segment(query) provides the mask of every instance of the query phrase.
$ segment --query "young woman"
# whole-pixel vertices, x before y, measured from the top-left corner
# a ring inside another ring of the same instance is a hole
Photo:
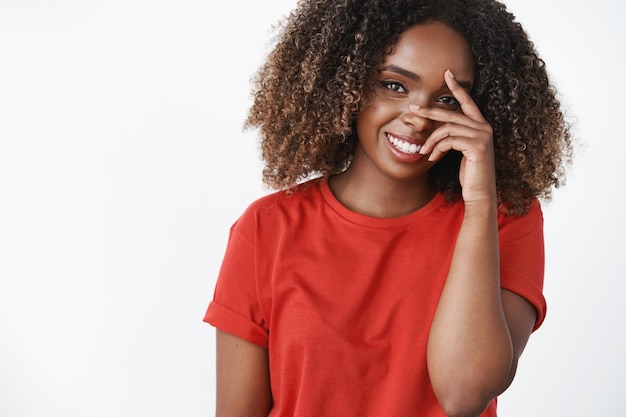
[[[561,184],[563,167],[571,152],[570,136],[543,64],[521,27],[500,3],[491,0],[303,0],[287,20],[273,50],[259,73],[247,126],[260,128],[266,183],[281,190],[253,202],[233,226],[214,295],[204,320],[217,327],[217,416],[496,416],[496,398],[512,383],[519,358],[531,333],[541,325],[547,308],[543,295],[543,221],[538,198],[549,199],[552,188]]]

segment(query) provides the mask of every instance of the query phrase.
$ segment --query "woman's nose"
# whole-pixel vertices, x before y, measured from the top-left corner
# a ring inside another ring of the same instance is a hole
[[[411,111],[409,106],[407,106],[402,115],[401,120],[408,126],[416,132],[428,131],[433,129],[433,121],[427,118],[419,116]]]

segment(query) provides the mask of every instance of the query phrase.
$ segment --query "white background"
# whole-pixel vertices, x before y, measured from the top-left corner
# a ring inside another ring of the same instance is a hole
[[[214,405],[214,330],[200,320],[210,299],[231,223],[252,200],[267,192],[262,186],[255,133],[240,130],[249,102],[249,81],[266,52],[272,24],[295,5],[295,0],[216,2],[193,0],[164,1],[132,0],[0,0],[0,417],[176,416],[212,416]],[[622,396],[626,385],[626,287],[624,279],[626,269],[623,160],[626,149],[624,132],[624,51],[626,6],[619,0],[597,0],[593,2],[511,0],[506,3],[524,25],[547,64],[580,142],[567,186],[556,193],[553,202],[545,206],[547,261],[545,294],[550,305],[545,325],[532,336],[513,386],[500,398],[500,416],[620,417],[626,414]]]

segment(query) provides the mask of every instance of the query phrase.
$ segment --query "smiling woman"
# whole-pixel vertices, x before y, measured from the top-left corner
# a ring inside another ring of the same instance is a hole
[[[217,416],[415,415],[425,416],[496,416],[496,399],[511,383],[530,334],[543,323],[547,305],[542,293],[544,258],[542,210],[538,199],[560,184],[563,165],[570,152],[569,132],[542,62],[521,27],[503,5],[493,0],[379,0],[338,2],[323,0],[300,3],[284,23],[275,47],[259,72],[247,124],[260,130],[266,182],[282,190],[254,201],[233,225],[214,294],[204,319],[217,328]]]
[[[407,362],[428,335],[434,300],[427,292],[451,262],[449,240],[456,240],[455,225],[440,215],[448,197],[458,201],[460,162],[449,151],[428,171],[438,191],[422,208],[399,217],[382,218],[359,214],[339,202],[331,189],[321,185],[320,194],[338,224],[328,223],[305,202],[286,214],[284,233],[260,218],[263,233],[286,239],[281,251],[261,240],[257,274],[284,286],[268,310],[268,286],[240,287],[253,297],[243,314],[255,319],[244,338],[220,331],[220,352],[230,353],[232,339],[243,356],[215,356],[215,331],[200,321],[214,290],[231,225],[254,200],[272,192],[263,187],[261,173],[265,162],[278,180],[286,168],[296,179],[280,185],[295,203],[305,176],[330,179],[344,171],[354,156],[356,115],[367,109],[365,93],[383,92],[380,68],[394,80],[386,86],[397,91],[414,86],[386,62],[400,34],[422,20],[412,8],[424,2],[366,2],[373,16],[356,2],[348,13],[320,12],[290,27],[288,18],[273,32],[274,23],[298,4],[296,0],[244,0],[236,2],[119,0],[0,0],[0,416],[21,417],[197,417],[209,415],[228,384],[215,388],[215,366],[234,373],[253,369],[247,393],[257,391],[274,413],[292,394],[287,387],[302,373],[301,388],[313,378],[326,397],[310,407],[320,411],[353,396],[367,410],[373,397],[400,401],[395,385],[384,380],[389,369],[402,387],[416,382]],[[546,318],[525,347],[513,384],[497,400],[498,413],[503,416],[622,417],[626,366],[626,302],[625,217],[620,203],[626,142],[622,137],[626,84],[619,80],[626,58],[617,46],[626,43],[625,1],[503,0],[523,25],[543,60],[576,136],[586,142],[577,146],[576,163],[551,202],[539,197],[544,218]],[[522,84],[541,72],[524,67],[535,59],[510,63],[520,57],[516,37],[477,6],[448,25],[465,38],[477,63],[473,84],[465,88],[493,130],[498,195],[504,201],[520,201],[511,192],[536,185],[533,172],[548,163],[530,139],[561,149],[541,135],[545,120],[533,112],[537,88]],[[524,264],[510,242],[512,229],[503,223],[499,237],[503,305],[518,301],[540,307],[539,292],[512,286],[524,280],[510,277]],[[281,69],[257,95],[270,98],[260,117],[268,126],[241,131],[254,97],[249,94],[250,77],[284,34],[289,41],[267,68]],[[280,386],[281,373],[272,368],[273,395],[267,392],[265,361],[282,348],[299,373]],[[406,114],[408,123],[466,114],[420,103]],[[457,101],[444,70],[441,75],[444,104]],[[259,213],[277,212],[283,194],[270,197]],[[266,162],[258,157],[257,132],[270,148]],[[250,239],[242,241],[244,265],[252,255]],[[261,261],[279,256],[274,276]],[[223,274],[218,295],[230,288]],[[263,348],[268,326],[274,343]],[[248,345],[259,348],[260,357],[249,356]],[[339,11],[353,2],[335,1]],[[394,302],[394,291],[407,299]]]
[[[396,217],[418,209],[433,196],[428,172],[437,161],[439,153],[425,157],[428,150],[432,148],[432,141],[426,142],[435,130],[443,126],[443,122],[423,116],[419,109],[431,107],[461,113],[461,107],[450,86],[466,101],[471,101],[469,94],[461,85],[471,88],[474,80],[474,60],[466,40],[454,30],[440,22],[413,26],[400,36],[391,53],[386,57],[381,70],[365,95],[366,106],[357,114],[355,126],[356,134],[359,137],[349,169],[331,179],[331,186],[340,201],[354,211],[378,217]],[[389,194],[381,199],[392,204],[383,207],[373,205],[371,201],[349,201],[362,193],[366,196],[376,190],[388,190]],[[445,72],[452,70],[457,76],[444,78]],[[415,193],[419,191],[427,198],[415,200]],[[454,136],[453,132],[447,131],[448,136]],[[399,186],[403,186],[405,191],[400,191]]]

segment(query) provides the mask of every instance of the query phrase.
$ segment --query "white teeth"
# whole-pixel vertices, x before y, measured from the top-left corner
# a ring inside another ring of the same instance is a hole
[[[421,145],[413,144],[403,140],[397,138],[393,136],[388,134],[388,137],[390,141],[399,151],[410,154],[414,154],[418,153],[421,148]]]

